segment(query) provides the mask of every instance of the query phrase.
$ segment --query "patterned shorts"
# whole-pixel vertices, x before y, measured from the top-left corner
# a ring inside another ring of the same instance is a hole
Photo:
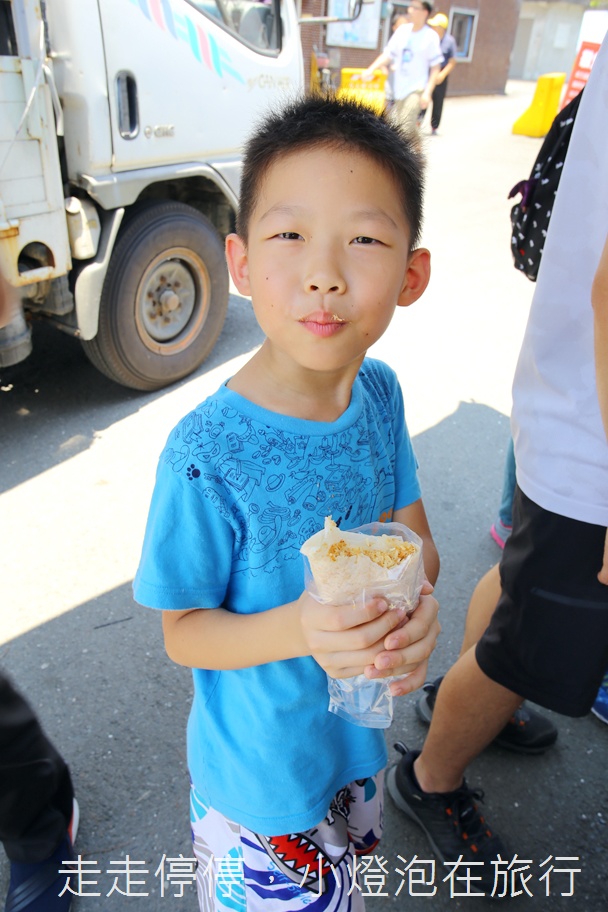
[[[191,823],[194,853],[197,859],[197,891],[201,912],[293,912],[305,909],[309,912],[362,912],[365,906],[357,878],[361,863],[357,858],[373,851],[381,836],[383,823],[383,790],[384,772],[375,776],[351,783],[337,793],[324,820],[314,827],[302,833],[273,836],[263,836],[235,823],[203,803],[193,786],[190,797]]]

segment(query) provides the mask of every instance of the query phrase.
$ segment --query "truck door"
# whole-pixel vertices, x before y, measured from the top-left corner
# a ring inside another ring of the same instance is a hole
[[[185,161],[227,162],[238,157],[242,142],[259,111],[282,91],[299,88],[302,82],[300,37],[293,4],[266,0],[99,0],[102,23],[112,124],[113,168],[117,171]]]

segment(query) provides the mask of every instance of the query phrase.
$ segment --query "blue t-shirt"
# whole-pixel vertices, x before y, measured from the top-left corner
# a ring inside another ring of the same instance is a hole
[[[134,583],[134,597],[140,604],[164,610],[220,607],[242,614],[259,612],[297,599],[305,588],[301,543],[321,528],[328,514],[346,530],[373,521],[389,521],[394,511],[420,498],[415,457],[405,423],[402,396],[395,374],[384,363],[366,359],[354,383],[349,408],[333,423],[297,419],[265,410],[224,386],[183,419],[171,433],[159,463],[139,568]],[[336,792],[351,781],[376,774],[387,762],[382,730],[362,728],[328,712],[327,676],[311,656],[229,671],[193,669],[195,694],[188,726],[188,763],[192,779],[203,800],[234,821],[266,836],[300,832],[317,824],[324,817]]]

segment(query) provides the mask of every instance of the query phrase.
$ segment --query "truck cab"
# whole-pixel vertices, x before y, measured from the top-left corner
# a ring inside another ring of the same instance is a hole
[[[294,0],[0,0],[0,269],[14,290],[18,306],[13,322],[0,332],[0,367],[19,362],[31,352],[34,320],[43,319],[80,338],[90,360],[112,380],[140,391],[160,388],[193,372],[210,353],[221,330],[228,305],[228,278],[223,249],[225,235],[233,229],[238,197],[242,146],[256,119],[268,107],[301,90],[303,79],[301,44]]]

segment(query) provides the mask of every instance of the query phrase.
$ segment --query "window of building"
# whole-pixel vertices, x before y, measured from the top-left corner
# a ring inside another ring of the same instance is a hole
[[[471,61],[473,56],[473,51],[478,18],[478,11],[457,7],[452,7],[450,13],[450,31],[456,41],[457,48],[456,57],[461,61]]]

